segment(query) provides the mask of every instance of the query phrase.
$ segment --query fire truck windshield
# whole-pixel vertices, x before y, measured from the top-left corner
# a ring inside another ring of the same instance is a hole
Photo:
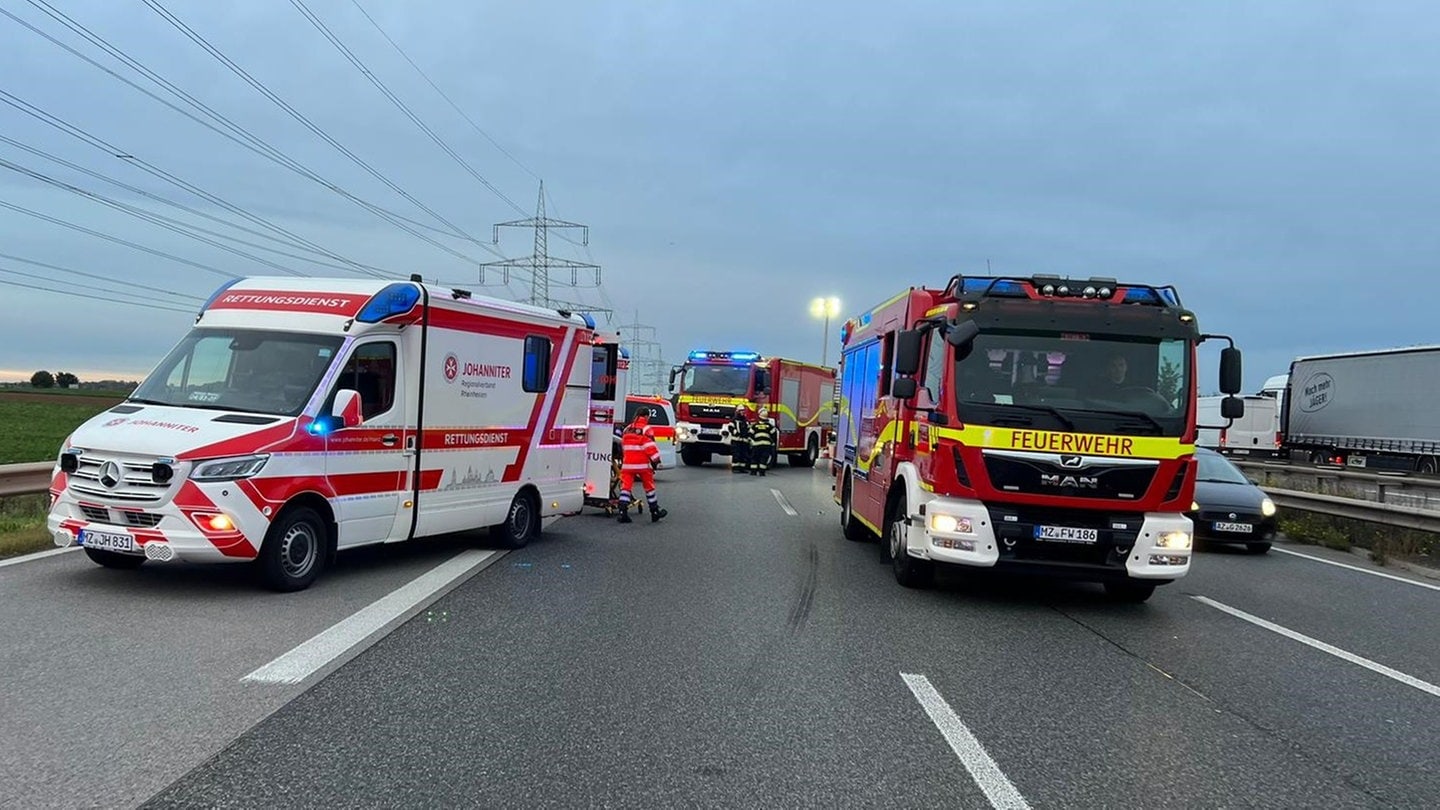
[[[743,397],[749,394],[752,371],[751,366],[703,365],[690,365],[686,364],[681,384],[681,392],[686,394],[701,395],[715,395]]]
[[[305,407],[342,344],[341,337],[257,330],[195,329],[177,345],[137,389],[131,399],[152,404],[295,416]]]
[[[1045,428],[1116,434],[1180,436],[1185,430],[1191,369],[1189,346],[1186,340],[1089,335],[1088,334],[982,333],[956,361],[958,412],[963,423],[1004,426],[1031,425]]]

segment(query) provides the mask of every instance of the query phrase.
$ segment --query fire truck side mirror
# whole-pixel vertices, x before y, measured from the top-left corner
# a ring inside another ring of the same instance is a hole
[[[1244,400],[1235,396],[1227,396],[1221,402],[1221,415],[1223,419],[1230,420],[1234,420],[1243,417],[1244,413]]]
[[[1220,389],[1222,393],[1232,395],[1240,393],[1243,386],[1242,360],[1240,350],[1231,346],[1221,350],[1219,375],[1220,379]]]
[[[973,321],[968,320],[953,324],[945,334],[946,342],[958,348],[970,344],[980,334],[980,327]]]
[[[917,381],[912,377],[898,377],[892,381],[891,391],[894,397],[903,400],[909,400],[916,396],[918,389]]]
[[[921,356],[922,333],[918,330],[905,330],[897,333],[894,354],[893,372],[897,375],[908,376],[916,374],[920,370]]]

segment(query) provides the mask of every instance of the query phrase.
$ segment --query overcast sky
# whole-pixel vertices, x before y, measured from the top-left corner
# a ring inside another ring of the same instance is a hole
[[[499,3],[359,0],[381,26],[490,138],[474,129],[393,49],[350,0],[306,0],[306,6],[452,149],[524,214],[472,176],[399,111],[288,1],[163,2],[164,8],[409,196],[484,244],[433,235],[458,257],[401,230],[318,184],[225,140],[5,17],[0,17],[0,89],[106,142],[121,158],[0,105],[0,135],[232,222],[242,219],[142,172],[141,160],[345,258],[397,273],[476,285],[475,262],[530,253],[531,233],[509,230],[491,247],[492,223],[529,215],[542,176],[558,216],[590,225],[590,252],[551,235],[552,254],[603,265],[604,301],[656,328],[669,360],[697,347],[742,347],[818,361],[824,335],[807,308],[814,295],[838,295],[851,315],[911,285],[941,286],[955,272],[1095,274],[1176,285],[1206,330],[1232,333],[1246,352],[1247,385],[1254,388],[1298,354],[1440,341],[1435,338],[1440,52],[1434,48],[1440,9],[1427,2],[1103,3],[935,2]],[[278,272],[0,167],[0,200],[206,266],[189,266],[0,208],[0,253],[91,273],[108,283],[0,258],[0,280],[69,290],[69,295],[0,285],[0,375],[28,377],[35,368],[139,377],[188,329],[195,303],[229,275]],[[64,3],[72,20],[330,183],[429,227],[447,227],[321,140],[139,0]],[[165,207],[1,141],[0,159],[81,188],[290,253],[300,251]],[[149,91],[186,106],[25,1],[2,7]],[[237,244],[236,248],[308,275],[346,273]],[[123,289],[182,311],[123,305],[87,286]],[[597,290],[555,290],[555,295],[601,303]]]

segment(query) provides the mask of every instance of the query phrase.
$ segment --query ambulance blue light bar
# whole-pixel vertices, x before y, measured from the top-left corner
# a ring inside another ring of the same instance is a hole
[[[748,351],[717,351],[695,350],[689,353],[689,359],[693,361],[706,361],[727,362],[731,361],[744,362],[756,361],[760,358],[759,353]]]
[[[364,306],[356,317],[357,322],[368,323],[376,323],[410,311],[420,299],[421,291],[415,284],[403,282],[397,282],[387,286],[373,296]]]

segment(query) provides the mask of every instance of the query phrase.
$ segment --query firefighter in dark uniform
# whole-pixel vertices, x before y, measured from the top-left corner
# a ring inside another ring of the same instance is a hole
[[[775,451],[776,437],[775,427],[768,417],[769,413],[767,408],[760,408],[756,422],[751,426],[750,441],[751,441],[749,470],[751,475],[765,476],[772,457]]]
[[[745,408],[737,407],[734,412],[731,423],[731,473],[744,473],[749,469],[750,457],[750,424],[746,417]]]

